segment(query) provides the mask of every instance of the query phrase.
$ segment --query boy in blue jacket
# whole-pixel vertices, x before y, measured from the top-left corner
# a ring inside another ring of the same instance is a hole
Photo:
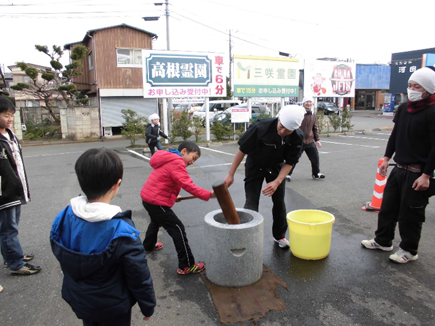
[[[153,313],[156,302],[152,278],[148,267],[144,248],[132,220],[130,210],[122,212],[119,206],[110,205],[111,200],[117,195],[123,174],[123,164],[118,155],[112,150],[100,148],[88,150],[80,156],[75,165],[75,169],[81,188],[86,195],[73,198],[70,205],[60,212],[53,223],[50,239],[52,251],[60,263],[64,276],[62,291],[62,297],[71,307],[79,319],[83,319],[83,325],[126,326],[131,324],[131,308],[137,301],[144,316],[143,320],[148,320]]]

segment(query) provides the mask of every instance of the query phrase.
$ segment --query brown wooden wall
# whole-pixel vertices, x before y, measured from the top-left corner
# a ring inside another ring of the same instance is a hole
[[[143,83],[142,68],[118,68],[116,58],[116,48],[146,49],[151,49],[152,45],[152,40],[151,36],[143,32],[134,29],[123,27],[118,27],[99,31],[94,34],[95,54],[95,66],[98,79],[98,88],[109,88],[113,89],[122,88],[142,88]]]
[[[88,47],[94,57],[94,66],[92,70],[89,70],[89,59],[87,56],[82,62],[83,67],[79,69],[84,74],[74,79],[77,89],[82,90],[87,90],[91,93],[95,93],[97,89],[96,83],[98,83],[98,88],[103,89],[122,89],[126,88],[137,89],[143,87],[142,68],[117,68],[116,48],[144,49],[152,49],[152,38],[149,34],[133,29],[126,27],[116,27],[95,31],[84,45]],[[71,49],[76,46],[82,44],[74,44]]]

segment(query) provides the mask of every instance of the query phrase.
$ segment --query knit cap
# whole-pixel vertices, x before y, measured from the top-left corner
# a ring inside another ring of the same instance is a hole
[[[422,86],[428,93],[433,94],[435,93],[435,71],[428,67],[424,67],[422,68],[417,70],[410,76],[409,81],[412,81]]]
[[[151,114],[149,117],[150,122],[151,121],[155,119],[160,119],[158,114],[154,113],[155,114]]]
[[[310,102],[314,103],[314,101],[313,97],[309,96],[308,97],[304,97],[302,103],[303,105],[305,102],[312,101]]]
[[[279,113],[279,119],[282,125],[283,126],[288,130],[292,131],[300,127],[301,124],[304,118],[304,117],[306,110],[302,107],[298,105],[287,105],[282,108]]]

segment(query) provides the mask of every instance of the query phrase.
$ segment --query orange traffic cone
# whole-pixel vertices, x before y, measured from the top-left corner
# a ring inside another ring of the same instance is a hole
[[[367,202],[365,206],[361,209],[368,211],[379,211],[381,206],[383,197],[383,193],[386,183],[387,176],[383,177],[379,174],[379,169],[384,160],[380,158],[378,164],[376,179],[373,194],[372,200],[371,202]]]

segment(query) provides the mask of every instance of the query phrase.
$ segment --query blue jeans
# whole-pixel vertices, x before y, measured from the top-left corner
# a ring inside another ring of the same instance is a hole
[[[21,205],[17,205],[6,209],[0,210],[0,233],[1,253],[5,261],[8,265],[11,270],[17,270],[21,268],[25,263],[23,261],[23,256],[24,256],[22,248],[18,239],[18,226],[20,218],[21,210]]]
[[[151,157],[155,152],[155,147],[157,147],[157,150],[162,150],[163,148],[159,140],[157,143],[153,144],[154,145],[149,144],[150,151],[151,153]]]

